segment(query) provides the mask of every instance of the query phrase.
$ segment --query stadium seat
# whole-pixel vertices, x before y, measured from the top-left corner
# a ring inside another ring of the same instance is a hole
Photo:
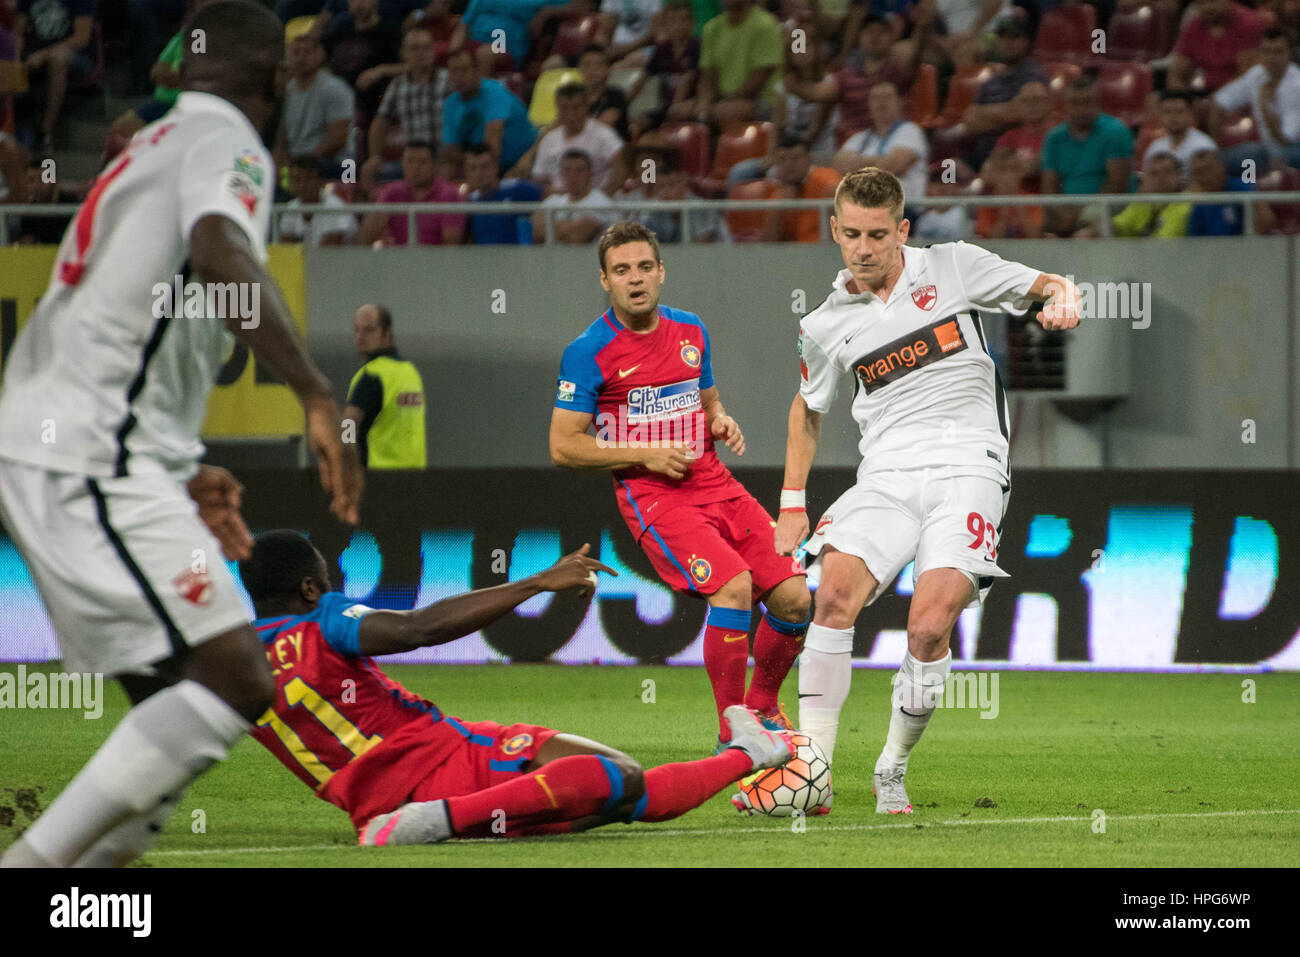
[[[1233,115],[1222,123],[1217,143],[1222,150],[1230,147],[1257,140],[1258,136],[1253,115],[1249,112],[1241,112]]]
[[[661,125],[656,132],[661,139],[664,146],[677,149],[683,169],[692,178],[704,177],[709,172],[709,131],[706,125],[696,122],[668,122]]]
[[[1146,115],[1147,99],[1154,86],[1151,68],[1147,64],[1130,61],[1109,61],[1101,67],[1097,83],[1100,99],[1100,107],[1103,112],[1118,118],[1131,127],[1139,127]]]
[[[522,101],[525,101],[526,83],[527,83],[525,75],[521,72],[510,72],[499,75],[498,80],[512,93]]]
[[[973,103],[979,88],[986,80],[995,75],[996,69],[992,64],[978,64],[961,67],[950,79],[947,98],[942,112],[927,125],[934,127],[946,127],[959,123],[967,108]]]
[[[728,230],[734,243],[754,242],[759,239],[767,213],[760,210],[744,210],[726,213]],[[766,179],[759,179],[738,184],[729,191],[727,199],[752,201],[771,198],[776,189],[776,183]]]
[[[1082,66],[1095,60],[1091,51],[1093,31],[1096,27],[1096,8],[1089,4],[1080,3],[1060,6],[1043,13],[1038,29],[1032,56],[1040,62],[1055,61],[1069,62]]]
[[[1149,4],[1127,11],[1116,10],[1109,22],[1107,30],[1107,56],[1112,59],[1129,60],[1148,63],[1163,58],[1169,51],[1170,47],[1165,10]]]
[[[556,116],[555,93],[557,88],[570,82],[582,82],[582,75],[575,69],[564,68],[548,70],[539,75],[534,86],[528,114],[531,122],[539,128],[553,122]]]
[[[584,17],[565,20],[559,26],[550,53],[563,57],[577,56],[585,46],[593,42],[600,20],[599,15],[593,14]]]
[[[708,178],[714,182],[718,193],[724,191],[727,174],[735,164],[747,159],[761,158],[767,156],[775,145],[775,126],[769,122],[745,122],[730,124],[720,134]]]
[[[938,79],[936,67],[932,64],[926,63],[921,65],[916,77],[907,94],[904,113],[907,119],[922,126],[932,125],[938,112]]]
[[[1065,62],[1051,62],[1042,65],[1049,78],[1049,91],[1052,102],[1052,122],[1058,123],[1064,120],[1066,91],[1070,80],[1082,74],[1082,69],[1076,64]]]
[[[969,154],[972,144],[963,124],[958,123],[951,126],[943,127],[931,130],[929,134],[930,150],[930,158],[931,162],[951,158],[965,159]]]

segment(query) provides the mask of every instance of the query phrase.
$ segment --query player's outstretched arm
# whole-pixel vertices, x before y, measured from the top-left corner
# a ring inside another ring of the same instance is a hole
[[[307,413],[307,436],[320,468],[322,485],[332,499],[330,509],[337,518],[350,525],[357,525],[363,478],[355,447],[341,443],[341,418],[328,380],[313,363],[294,327],[291,314],[275,282],[258,261],[243,229],[227,216],[212,214],[199,219],[190,236],[190,265],[206,282],[247,284],[257,291],[258,310],[251,322],[234,315],[225,320],[233,335],[253,352],[255,358],[292,388]]]
[[[359,632],[359,652],[367,656],[389,654],[446,643],[474,632],[495,621],[524,601],[542,592],[574,589],[584,599],[592,594],[596,585],[596,571],[618,575],[616,571],[589,557],[590,544],[586,542],[580,549],[565,556],[548,569],[523,579],[445,599],[424,608],[408,612],[376,611],[362,617]]]
[[[783,500],[775,531],[775,546],[778,554],[791,554],[808,537],[809,523],[802,499],[820,436],[822,414],[809,408],[802,394],[796,394],[789,413],[787,445],[782,495],[784,500],[787,490],[795,491],[798,502],[787,506]]]
[[[594,419],[590,413],[556,408],[553,413],[549,436],[550,453],[554,464],[563,467],[584,470],[616,470],[640,466],[675,479],[684,478],[693,459],[691,451],[682,444],[666,448],[628,448],[617,436],[591,435],[588,430]]]

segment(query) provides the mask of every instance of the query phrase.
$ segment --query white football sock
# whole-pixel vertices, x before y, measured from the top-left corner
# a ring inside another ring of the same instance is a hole
[[[809,626],[799,661],[798,686],[799,690],[798,729],[815,741],[825,754],[827,761],[832,763],[840,713],[847,698],[851,682],[854,629],[834,629],[814,624]]]
[[[874,769],[878,772],[889,766],[906,765],[911,752],[921,736],[942,696],[951,665],[951,651],[941,659],[933,662],[921,662],[908,652],[894,680],[895,687],[891,697],[891,717],[886,743]]]
[[[197,682],[186,680],[153,695],[131,710],[87,764],[23,836],[31,850],[54,866],[70,866],[107,833],[132,816],[153,811],[166,795],[181,794],[189,783],[226,755],[228,747],[246,731],[250,724],[214,693]]]
[[[73,866],[79,868],[112,868],[123,867],[131,861],[147,852],[162,829],[179,805],[183,792],[164,797],[153,811],[131,816],[108,833],[76,860]]]

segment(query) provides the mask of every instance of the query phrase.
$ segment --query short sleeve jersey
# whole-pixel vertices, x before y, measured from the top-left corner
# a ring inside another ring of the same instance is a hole
[[[234,310],[229,296],[211,297],[217,310],[205,308],[206,295],[189,295],[182,269],[189,257],[191,231],[207,215],[222,215],[242,229],[255,255],[263,262],[275,168],[257,132],[242,112],[225,100],[206,93],[183,92],[170,113],[138,133],[125,151],[101,173],[62,240],[47,290],[13,346],[0,395],[0,456],[53,470],[103,477],[165,472],[184,479],[193,473],[204,450],[199,437],[209,395],[233,339],[217,312]],[[42,421],[57,422],[57,442],[42,441]]]
[[[699,505],[733,498],[747,493],[718,458],[704,415],[699,393],[714,386],[708,333],[698,315],[661,305],[657,327],[647,333],[631,332],[609,309],[565,349],[562,359],[555,408],[592,414],[599,441],[626,447],[636,442],[683,442],[698,455],[684,479],[675,480],[638,467],[613,472],[619,508],[631,529],[639,536],[662,515],[682,505]]]
[[[1004,389],[986,345],[977,309],[1020,312],[1030,304],[1026,297],[1040,271],[1001,258],[977,246],[958,241],[922,248],[904,247],[904,269],[886,303],[870,292],[848,292],[849,270],[839,272],[828,299],[801,321],[799,344],[801,360],[801,394],[811,411],[829,412],[843,374],[854,376],[853,414],[861,430],[859,478],[872,472],[950,466],[1008,481],[1008,420]]]
[[[306,615],[262,617],[253,622],[270,663],[276,687],[274,703],[253,728],[253,736],[310,787],[321,788],[345,766],[371,752],[385,740],[415,722],[435,724],[445,720],[438,708],[385,675],[372,658],[359,655],[360,620],[373,610],[346,597],[340,591],[323,594],[315,609]],[[454,735],[448,739],[448,751],[454,744]]]

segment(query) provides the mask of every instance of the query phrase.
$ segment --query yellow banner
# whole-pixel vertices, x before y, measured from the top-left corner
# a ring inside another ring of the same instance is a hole
[[[236,343],[210,396],[203,432],[204,437],[244,437],[301,435],[304,424],[302,409],[288,386],[271,381],[266,371],[256,367],[246,347]],[[47,288],[57,251],[55,246],[20,246],[0,248],[0,361],[6,360],[14,340]],[[268,269],[278,285],[301,333],[306,339],[305,274],[301,246],[277,245],[269,247]]]

